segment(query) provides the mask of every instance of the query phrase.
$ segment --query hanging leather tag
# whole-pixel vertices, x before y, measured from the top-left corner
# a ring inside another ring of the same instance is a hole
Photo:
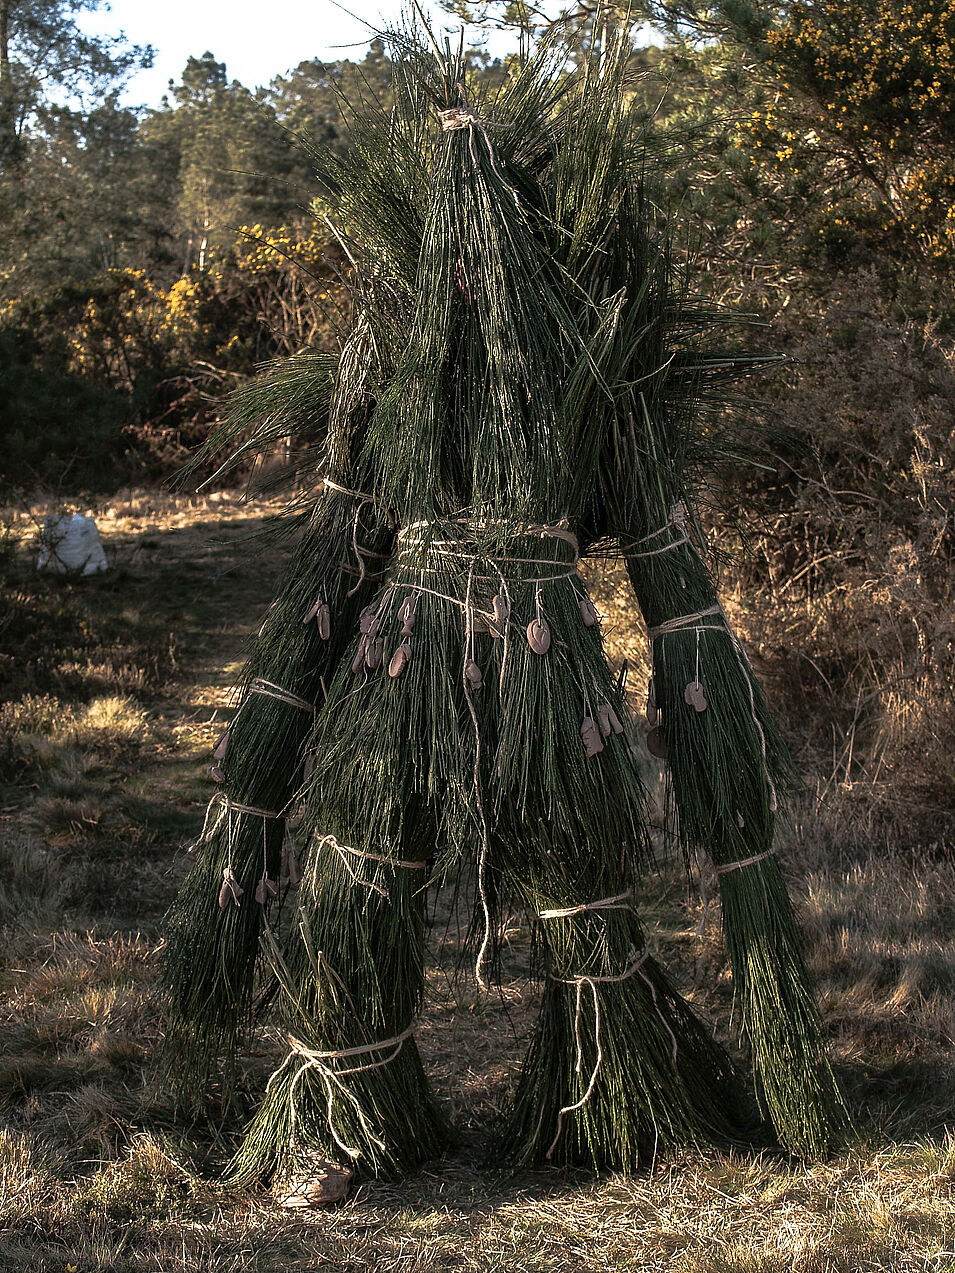
[[[406,640],[401,643],[392,656],[388,666],[388,673],[391,678],[399,676],[405,669],[411,657],[411,647],[409,642]]]
[[[598,613],[590,598],[584,595],[580,595],[578,601],[581,618],[585,626],[589,628],[597,624],[599,619]]]
[[[301,870],[295,851],[291,844],[287,843],[283,850],[281,869],[281,876],[289,881],[290,885],[297,886],[300,882],[302,877]]]
[[[600,730],[597,724],[591,716],[587,715],[583,720],[580,731],[585,750],[588,757],[594,757],[603,750],[604,745]]]
[[[223,871],[223,882],[220,888],[218,899],[219,909],[226,909],[231,901],[237,908],[240,904],[240,899],[244,892],[237,879],[231,867],[227,866]]]
[[[257,903],[264,906],[278,895],[278,884],[265,875],[263,875],[257,885],[254,896]]]
[[[687,704],[693,707],[697,713],[705,711],[707,707],[707,702],[701,681],[693,681],[687,684],[684,693],[684,699]]]
[[[549,650],[551,643],[551,632],[545,621],[534,619],[527,626],[526,632],[529,645],[536,654],[543,655]]]

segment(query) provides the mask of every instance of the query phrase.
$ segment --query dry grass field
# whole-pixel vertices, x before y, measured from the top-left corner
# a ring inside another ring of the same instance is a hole
[[[643,1176],[593,1179],[548,1171],[510,1175],[481,1165],[484,1132],[502,1105],[538,991],[521,974],[527,938],[515,919],[512,962],[500,996],[482,996],[467,976],[452,978],[458,938],[454,923],[435,924],[429,1007],[420,1035],[435,1084],[461,1132],[456,1152],[402,1183],[364,1184],[339,1208],[303,1215],[278,1209],[267,1192],[226,1193],[214,1181],[240,1121],[238,1113],[190,1126],[178,1118],[153,1069],[162,1032],[153,992],[162,917],[185,870],[185,844],[198,833],[209,790],[207,752],[229,711],[230,685],[282,569],[273,552],[257,557],[248,541],[268,511],[214,496],[198,502],[133,491],[96,512],[112,568],[106,576],[75,583],[35,578],[28,549],[34,523],[21,509],[2,548],[6,587],[0,606],[0,1273],[218,1273],[343,1270],[382,1273],[607,1273],[611,1270],[684,1273],[895,1273],[955,1271],[955,864],[943,846],[897,849],[859,833],[852,792],[813,773],[781,847],[810,946],[836,1060],[859,1128],[856,1142],[828,1161],[805,1166],[772,1152],[690,1153],[659,1162]],[[645,901],[655,941],[702,1012],[731,1040],[732,997],[720,944],[718,904],[703,905],[675,871],[660,873]],[[639,643],[610,579],[599,584],[616,653],[639,657]],[[249,1101],[268,1067],[270,1042],[249,1063]]]

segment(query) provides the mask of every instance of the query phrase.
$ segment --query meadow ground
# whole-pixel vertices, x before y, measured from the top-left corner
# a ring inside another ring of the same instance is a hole
[[[162,917],[180,881],[209,796],[208,751],[229,712],[229,688],[282,570],[281,554],[256,555],[247,540],[269,511],[219,495],[197,501],[132,491],[96,512],[113,569],[104,577],[74,583],[35,578],[28,548],[34,526],[26,509],[7,517],[13,528],[0,546],[5,582],[0,625],[0,1273],[231,1273],[240,1270],[579,1273],[626,1269],[683,1273],[851,1273],[955,1270],[955,928],[955,868],[949,846],[897,849],[859,833],[851,793],[812,773],[781,847],[808,940],[836,1062],[859,1128],[852,1146],[824,1162],[805,1166],[773,1153],[683,1153],[633,1178],[491,1171],[480,1164],[483,1136],[504,1102],[539,991],[520,975],[527,934],[515,918],[513,964],[499,996],[480,995],[470,977],[451,977],[459,942],[454,923],[435,926],[429,1005],[419,1037],[437,1088],[462,1136],[456,1152],[400,1184],[365,1183],[338,1209],[305,1214],[282,1211],[266,1192],[224,1192],[214,1178],[240,1122],[236,1115],[185,1125],[153,1073],[162,1030],[154,996]],[[654,880],[645,911],[657,945],[700,1010],[731,1040],[732,995],[721,947],[717,903],[704,906],[675,869]],[[595,580],[616,656],[640,657],[640,639],[611,577]],[[250,1062],[250,1095],[268,1067],[268,1039]]]

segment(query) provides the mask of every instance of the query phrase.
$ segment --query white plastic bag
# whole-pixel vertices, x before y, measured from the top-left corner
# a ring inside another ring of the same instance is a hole
[[[99,538],[98,531],[94,520],[77,513],[71,517],[51,515],[45,518],[37,564],[38,571],[49,571],[66,575],[89,575],[107,570],[107,560]]]

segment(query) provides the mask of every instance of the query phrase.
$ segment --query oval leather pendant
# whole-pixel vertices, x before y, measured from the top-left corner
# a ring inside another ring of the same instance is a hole
[[[586,627],[591,627],[597,624],[599,616],[592,602],[589,597],[582,595],[579,598],[579,608],[582,621]]]
[[[534,619],[528,625],[526,631],[529,644],[532,650],[539,655],[545,655],[551,646],[551,634],[548,626],[545,622]]]
[[[368,643],[368,639],[367,635],[363,635],[360,640],[358,646],[352,665],[352,672],[356,675],[362,671],[365,665],[365,656]]]
[[[706,710],[707,706],[707,702],[702,683],[698,681],[692,681],[686,687],[684,693],[684,699],[687,704],[693,707],[696,712],[700,713]]]
[[[384,642],[382,638],[369,638],[367,642],[365,653],[365,661],[368,668],[373,669],[379,668],[382,662],[384,650]]]
[[[411,649],[408,641],[403,641],[393,654],[388,667],[388,673],[390,677],[394,678],[400,675],[405,669],[411,657]]]
[[[600,730],[592,717],[588,716],[583,719],[580,731],[585,750],[588,757],[594,757],[603,750],[604,745]]]
[[[278,895],[278,887],[276,883],[267,876],[263,876],[259,881],[256,888],[254,896],[257,903],[264,906]]]
[[[657,758],[664,759],[668,758],[668,751],[661,731],[658,727],[653,729],[647,734],[646,743],[649,752]]]
[[[318,633],[321,639],[326,641],[330,638],[331,632],[331,613],[330,608],[327,603],[323,603],[319,606],[316,617]]]

